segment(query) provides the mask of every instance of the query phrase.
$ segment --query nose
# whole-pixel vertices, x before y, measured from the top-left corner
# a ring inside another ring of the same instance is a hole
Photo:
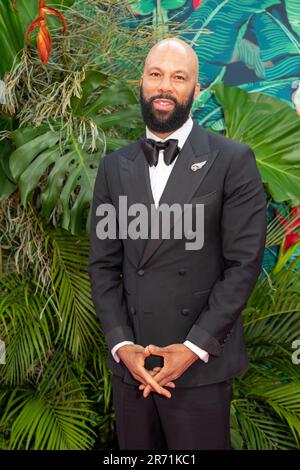
[[[162,75],[160,82],[159,80],[158,91],[161,93],[166,93],[171,92],[173,91],[173,87],[171,77],[164,75],[163,77]]]

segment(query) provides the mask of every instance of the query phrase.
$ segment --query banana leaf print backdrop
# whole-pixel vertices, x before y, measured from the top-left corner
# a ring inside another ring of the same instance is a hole
[[[193,106],[193,117],[202,125],[221,132],[226,128],[222,108],[212,92],[212,88],[218,83],[241,88],[247,92],[260,92],[287,103],[300,116],[300,0],[151,0],[127,0],[128,7],[135,16],[130,26],[135,27],[138,21],[142,20],[150,24],[156,25],[168,22],[179,22],[189,26],[192,31],[180,35],[193,46],[199,58],[200,74],[199,79],[202,91]],[[279,246],[265,249],[264,269],[269,272],[276,263]],[[287,216],[286,206],[273,202],[269,205],[268,214],[269,221],[274,217],[274,212],[279,211],[283,217]],[[294,251],[289,262],[300,256],[300,247]],[[299,236],[294,240],[299,241]]]
[[[206,90],[194,105],[194,116],[202,125],[213,127],[223,117],[221,108],[210,92],[210,88],[215,84],[222,81],[229,86],[239,86],[248,92],[261,92],[287,102],[300,114],[300,0],[187,0],[128,0],[128,6],[135,15],[137,21],[148,18],[150,23],[158,23],[162,21],[184,22],[193,28],[193,33],[182,34],[182,38],[187,40],[194,47],[200,62],[200,77],[201,88]],[[200,34],[207,29],[209,34]]]

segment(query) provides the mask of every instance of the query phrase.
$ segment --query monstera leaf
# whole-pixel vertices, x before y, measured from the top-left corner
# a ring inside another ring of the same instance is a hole
[[[292,205],[300,205],[300,142],[299,138],[300,132],[300,118],[290,106],[269,96],[259,93],[247,93],[237,87],[228,87],[223,84],[217,84],[213,89],[215,96],[223,108],[226,126],[226,135],[234,140],[242,142],[251,147],[255,154],[259,170],[262,178],[276,202],[291,201]]]
[[[90,204],[100,156],[99,150],[93,152],[86,146],[81,146],[74,133],[64,144],[62,150],[60,144],[60,123],[55,123],[51,131],[48,126],[19,129],[13,132],[13,139],[17,149],[11,154],[9,164],[11,173],[20,190],[22,203],[26,204],[31,198],[36,188],[40,187],[42,212],[49,221],[55,209],[62,215],[62,228],[70,229],[72,233],[80,233],[85,219],[89,227]],[[74,98],[72,105],[74,114],[87,120],[91,119],[98,129],[109,135],[116,128],[127,129],[141,125],[140,107],[134,94],[127,86],[109,81],[107,76],[99,72],[89,71],[83,84],[81,98]],[[111,136],[106,138],[106,153],[129,143],[126,138],[115,138]]]

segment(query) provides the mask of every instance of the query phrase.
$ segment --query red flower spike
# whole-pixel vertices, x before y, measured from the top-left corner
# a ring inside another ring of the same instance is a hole
[[[41,21],[40,24],[40,28],[37,37],[37,43],[39,54],[43,64],[45,65],[48,61],[51,51],[51,37],[48,29],[46,25],[46,21]]]
[[[294,219],[292,223],[287,227],[289,220],[281,215],[280,211],[276,209],[275,212],[278,218],[281,223],[284,230],[285,236],[283,248],[283,253],[285,253],[288,248],[296,243],[300,241],[300,233],[297,233],[296,230],[300,231],[300,206],[297,206],[292,210],[290,219]]]
[[[62,31],[60,32],[65,33],[67,26],[66,20],[65,19],[63,15],[58,11],[50,7],[45,6],[43,9],[48,15],[50,15],[58,17],[63,25]]]
[[[41,19],[39,17],[31,23],[27,30],[25,34],[25,38],[28,43],[30,42],[29,37],[30,33],[36,28],[41,25],[40,24]]]
[[[193,0],[193,8],[196,9],[202,4],[204,0]]]
[[[45,6],[45,0],[39,0],[39,15],[29,26],[25,34],[26,41],[29,42],[29,37],[31,33],[35,28],[39,27],[37,38],[37,43],[39,54],[43,64],[45,64],[48,62],[51,52],[51,48],[52,42],[50,33],[47,27],[46,19],[46,15],[50,15],[59,18],[63,26],[61,33],[65,33],[67,26],[66,21],[64,17],[60,12],[53,8]],[[13,5],[15,9],[17,0],[13,0]]]

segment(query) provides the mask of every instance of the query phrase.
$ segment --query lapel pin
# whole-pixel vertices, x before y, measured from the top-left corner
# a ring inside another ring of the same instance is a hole
[[[195,163],[191,166],[191,170],[193,171],[196,171],[200,169],[205,165],[206,161],[204,161],[202,162]]]

